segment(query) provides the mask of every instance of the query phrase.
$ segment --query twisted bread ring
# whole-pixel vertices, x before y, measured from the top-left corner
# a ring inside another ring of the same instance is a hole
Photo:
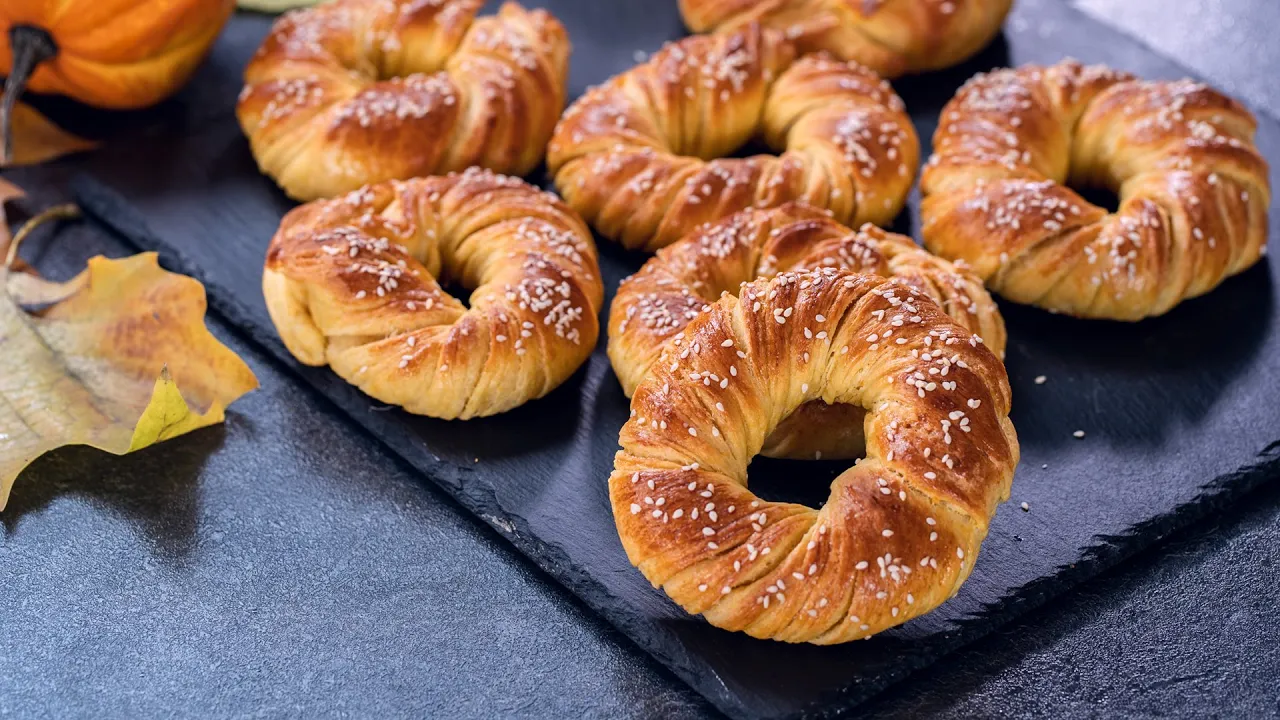
[[[237,114],[259,166],[293,198],[303,200],[335,196],[370,183],[454,171],[475,165],[518,175],[527,174],[539,161],[565,101],[569,41],[561,24],[545,11],[527,11],[515,3],[505,3],[497,15],[474,19],[484,0],[338,0],[310,9],[288,13],[278,20],[246,69]]]
[[[1012,0],[680,0],[680,10],[687,26],[694,32],[727,31],[755,21],[783,31],[796,42],[802,52],[826,51],[844,59],[859,62],[886,77],[937,70],[961,63],[993,41],[1012,6]]]
[[[993,290],[1015,301],[1082,317],[1136,320],[1166,312],[1181,301],[1210,291],[1225,279],[1253,265],[1265,250],[1270,189],[1267,165],[1252,142],[1257,122],[1243,106],[1206,86],[1192,81],[1147,82],[1100,67],[1066,61],[1050,67],[1031,66],[979,75],[966,84],[944,110],[922,181],[923,236],[927,247],[941,256],[966,260]],[[1067,181],[1117,190],[1119,211],[1109,214],[1061,184]]]
[[[654,250],[677,240],[695,227],[750,207],[768,207],[798,199],[833,211],[835,219],[846,224],[887,223],[902,209],[919,159],[919,142],[901,101],[883,80],[861,66],[811,54],[796,61],[794,49],[776,32],[753,26],[727,35],[690,37],[667,46],[645,63],[587,92],[566,111],[549,145],[548,164],[561,195],[603,235],[630,247]],[[734,151],[756,135],[785,152],[779,157],[761,155],[739,159],[715,159]]]
[[[773,209],[745,211],[702,228],[658,252],[635,274],[622,282],[610,308],[608,352],[624,391],[630,396],[648,374],[667,341],[688,349],[684,328],[723,293],[737,294],[740,285],[758,277],[771,277],[782,271],[830,267],[896,278],[937,302],[959,326],[981,337],[991,351],[1003,356],[1006,334],[998,309],[978,278],[919,248],[908,238],[866,224],[856,233],[830,219],[828,213],[795,202]],[[859,457],[865,448],[862,433],[864,410],[858,405],[830,405],[817,401],[801,406],[770,435],[760,453],[770,457],[846,458]],[[722,382],[722,378],[707,376],[706,382]]]
[[[1020,450],[1009,418],[1010,388],[1000,359],[955,323],[929,297],[898,281],[826,268],[757,280],[744,286],[739,298],[727,294],[687,325],[684,349],[671,345],[636,389],[609,484],[614,517],[628,557],[652,583],[691,613],[701,613],[715,626],[788,642],[836,643],[862,638],[931,610],[954,593],[969,574],[997,504],[1007,498]],[[866,408],[866,457],[833,481],[831,496],[821,510],[759,499],[747,489],[747,465],[780,421],[801,405],[818,399]],[[935,369],[943,382],[929,391],[924,384]],[[730,379],[727,383],[703,383],[708,374]],[[891,319],[909,313],[909,321],[898,327]],[[803,332],[810,328],[828,332],[823,338]]]
[[[287,348],[305,365],[325,365],[372,397],[412,412],[446,419],[484,416],[504,411],[545,394],[569,377],[587,359],[596,341],[603,290],[590,231],[559,199],[513,178],[471,168],[466,173],[376,184],[342,197],[302,205],[286,215],[268,250],[262,282],[269,312]],[[472,290],[468,307],[442,290],[436,278],[442,276]]]

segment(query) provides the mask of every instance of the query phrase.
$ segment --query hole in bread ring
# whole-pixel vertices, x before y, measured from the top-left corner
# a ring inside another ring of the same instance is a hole
[[[999,310],[976,276],[919,248],[910,239],[867,224],[857,232],[834,221],[828,213],[798,202],[776,208],[745,211],[701,228],[660,251],[635,274],[622,282],[610,308],[608,351],[616,373],[628,396],[647,375],[668,341],[689,350],[683,331],[690,321],[724,293],[737,294],[742,284],[758,277],[772,277],[780,271],[833,268],[897,278],[935,299],[957,323],[983,338],[990,349],[1002,358],[1006,336]],[[863,455],[862,408],[815,401],[798,407],[794,414],[784,419],[760,452],[769,457],[851,459]],[[829,329],[804,328],[807,333],[824,339]]]
[[[1225,279],[1255,264],[1265,250],[1270,189],[1267,165],[1254,146],[1255,119],[1242,105],[1202,84],[1188,80],[1148,82],[1101,67],[1066,61],[1050,67],[1029,66],[976,75],[944,109],[922,180],[922,232],[927,248],[944,257],[965,260],[993,290],[1011,300],[1081,317],[1132,320],[1165,313],[1181,301],[1208,292]],[[1065,184],[1105,187],[1119,195],[1115,213],[1092,204]]]
[[[832,211],[839,222],[888,224],[904,206],[919,160],[919,140],[899,98],[886,83],[868,69],[818,54],[799,58],[780,33],[753,25],[733,34],[688,37],[654,54],[649,61],[587,92],[566,111],[548,147],[548,165],[560,194],[601,234],[632,248],[656,249],[671,243],[697,226],[751,207],[768,207],[799,199]],[[781,156],[724,157],[757,136]]]
[[[236,112],[259,166],[294,199],[307,200],[338,195],[375,182],[441,173],[477,166],[524,176],[538,163],[565,101],[569,48],[567,34],[558,21],[544,10],[527,11],[516,3],[505,3],[496,15],[475,18],[483,0],[444,0],[424,3],[411,0],[339,0],[282,16],[248,65]]]
[[[446,419],[484,416],[504,411],[545,394],[569,377],[588,357],[596,342],[603,288],[589,229],[558,198],[513,178],[471,168],[466,173],[377,184],[341,197],[300,206],[285,217],[268,250],[263,282],[269,312],[288,349],[304,364],[330,366],[337,374],[379,400],[404,407],[407,411]],[[437,277],[473,289],[467,307],[443,290]]]
[[[739,297],[725,295],[686,327],[688,355],[672,344],[637,388],[610,479],[611,503],[623,547],[642,573],[686,609],[723,628],[791,642],[835,643],[862,638],[932,609],[953,594],[970,571],[996,505],[1007,498],[1018,455],[1017,439],[1007,416],[1011,394],[1003,365],[982,343],[951,321],[931,299],[900,281],[827,269],[783,274],[746,284]],[[823,509],[759,500],[747,487],[747,466],[781,419],[803,404],[818,399],[865,408],[866,458],[835,479]],[[826,338],[806,337],[805,327],[827,329]],[[867,341],[870,335],[893,338],[889,343]]]

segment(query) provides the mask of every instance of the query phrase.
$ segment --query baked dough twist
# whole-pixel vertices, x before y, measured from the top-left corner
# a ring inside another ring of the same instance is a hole
[[[565,102],[569,43],[562,25],[544,10],[527,11],[515,3],[505,3],[497,15],[474,18],[484,0],[338,0],[317,7],[288,13],[278,20],[246,69],[237,114],[259,166],[293,198],[303,200],[335,196],[370,183],[447,172],[477,166],[524,176],[538,163]]]
[[[492,415],[546,394],[570,376],[588,357],[596,342],[603,289],[590,230],[558,198],[512,178],[472,168],[461,174],[388,182],[363,188],[346,196],[300,206],[285,216],[268,250],[262,284],[269,312],[287,348],[305,365],[328,365],[339,375],[373,397],[415,413],[450,419]],[[473,290],[466,306],[440,288],[440,277]]]
[[[608,354],[624,390],[629,396],[647,375],[668,341],[688,347],[684,328],[723,293],[736,294],[742,284],[759,277],[771,277],[782,271],[833,268],[896,278],[936,301],[957,324],[982,338],[989,349],[1002,357],[1006,338],[1002,317],[980,279],[947,261],[925,252],[908,238],[867,224],[856,232],[832,220],[827,213],[805,205],[792,203],[773,209],[745,211],[702,228],[658,252],[635,274],[622,282],[610,308]],[[830,405],[817,401],[801,406],[768,437],[761,451],[765,456],[807,458],[854,458],[863,454],[863,408],[852,405]]]
[[[680,0],[680,10],[688,27],[695,32],[727,31],[755,21],[784,31],[805,52],[826,51],[844,59],[859,62],[886,77],[941,69],[960,63],[980,51],[994,39],[1014,0]]]
[[[766,208],[797,199],[831,210],[839,222],[887,224],[903,208],[919,159],[919,141],[899,98],[886,83],[864,67],[815,54],[796,60],[794,48],[779,33],[752,25],[729,35],[688,37],[657,52],[649,61],[589,91],[571,106],[557,127],[548,151],[548,164],[560,194],[602,234],[629,247],[653,250],[671,243],[699,225],[753,206]],[[722,158],[757,136],[783,154],[730,159]]]
[[[1242,105],[1206,86],[1192,81],[1148,82],[1101,67],[1066,61],[1050,67],[1031,66],[979,75],[966,84],[944,110],[922,181],[922,231],[926,247],[941,256],[965,260],[995,291],[1014,301],[1082,317],[1133,320],[1164,313],[1181,301],[1210,291],[1225,279],[1253,265],[1265,251],[1270,190],[1267,165],[1253,144],[1256,120]],[[1111,214],[1062,185],[1067,182],[1111,188],[1119,194],[1119,210]]]
[[[670,345],[636,390],[609,484],[613,512],[625,551],[644,576],[691,613],[701,613],[715,626],[762,638],[828,644],[863,638],[928,611],[953,595],[970,572],[996,506],[1008,496],[1019,451],[1009,412],[1010,390],[1002,362],[925,295],[898,281],[826,268],[756,280],[744,287],[739,298],[727,294],[687,325],[683,346]],[[866,409],[866,458],[833,480],[830,497],[820,510],[757,498],[747,488],[747,465],[779,422],[802,404],[818,400],[859,405]]]

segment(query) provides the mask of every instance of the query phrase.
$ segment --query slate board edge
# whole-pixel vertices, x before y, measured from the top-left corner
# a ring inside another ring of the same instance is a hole
[[[329,371],[301,367],[269,328],[262,327],[228,289],[211,280],[176,247],[151,231],[137,209],[102,182],[84,174],[72,179],[71,194],[87,215],[141,250],[161,252],[162,265],[196,278],[205,284],[210,308],[324,398],[372,436],[481,519],[616,628],[732,718],[763,717],[737,702],[733,695],[721,692],[719,680],[697,671],[686,656],[676,658],[636,628],[631,612],[619,605],[598,581],[569,562],[560,547],[528,534],[524,518],[506,513],[492,493],[463,488],[461,481],[467,468],[440,459],[424,468],[414,462],[412,454],[395,442],[379,435],[366,407],[362,413],[347,407],[327,393],[318,379]],[[1021,587],[1015,594],[982,609],[989,622],[972,622],[929,653],[914,656],[899,670],[871,683],[851,684],[806,708],[796,717],[830,717],[845,712],[879,692],[955,650],[983,636],[1169,536],[1233,502],[1280,473],[1280,438],[1260,450],[1255,463],[1218,477],[1201,486],[1199,495],[1167,512],[1134,525],[1120,535],[1100,537],[1097,544],[1082,548],[1081,560]]]

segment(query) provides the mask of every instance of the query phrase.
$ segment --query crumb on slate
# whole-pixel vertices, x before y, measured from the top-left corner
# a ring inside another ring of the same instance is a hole
[[[1085,437],[1085,431],[1081,430],[1077,430],[1072,434],[1076,438],[1081,438]]]
[[[1025,512],[1029,512],[1030,508],[1030,507],[1029,503],[1024,501],[1020,505],[1021,509]]]
[[[1034,380],[1035,384],[1040,385],[1044,384],[1047,380],[1047,377],[1044,375],[1038,375]]]

